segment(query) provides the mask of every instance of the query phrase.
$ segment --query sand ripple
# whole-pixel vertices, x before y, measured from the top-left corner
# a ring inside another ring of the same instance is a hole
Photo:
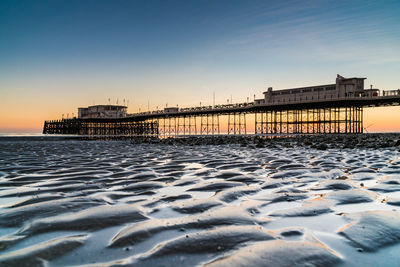
[[[398,209],[400,205],[400,164],[397,148],[351,149],[331,148],[323,151],[291,144],[252,148],[235,145],[192,146],[156,144],[132,144],[124,141],[30,140],[7,139],[0,142],[0,266],[49,266],[82,265],[105,266],[278,266],[381,265],[389,265],[400,260],[400,221]]]

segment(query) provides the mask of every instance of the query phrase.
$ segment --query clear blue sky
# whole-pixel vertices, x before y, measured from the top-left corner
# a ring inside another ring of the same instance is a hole
[[[31,109],[35,104],[38,110],[30,114],[34,119],[24,124],[35,125],[44,119],[75,111],[76,107],[105,102],[109,99],[130,99],[130,111],[136,111],[139,107],[146,108],[149,98],[152,107],[178,104],[182,106],[212,101],[212,91],[216,92],[217,102],[225,102],[232,93],[234,101],[240,102],[256,93],[259,97],[266,87],[281,88],[334,82],[335,75],[368,77],[367,84],[371,83],[382,89],[394,89],[400,87],[400,0],[372,1],[368,0],[348,1],[185,1],[56,1],[14,1],[0,0],[0,110],[0,129],[18,127],[8,125],[11,119],[25,123],[21,119],[29,114],[5,114],[11,105],[17,110]]]

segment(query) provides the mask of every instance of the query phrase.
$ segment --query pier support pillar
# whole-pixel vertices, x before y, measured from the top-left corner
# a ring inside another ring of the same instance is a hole
[[[246,122],[246,114],[242,112],[238,112],[238,113],[229,114],[228,117],[228,134],[232,134],[237,135],[235,134],[244,135],[247,133]]]
[[[219,118],[219,114],[204,114],[206,115],[201,115],[200,119],[201,123],[200,132],[201,135],[213,135],[220,134]]]
[[[363,133],[363,108],[359,106],[349,106],[347,107],[334,107],[324,108],[302,109],[285,110],[265,111],[260,111],[255,113],[255,134],[259,135],[268,134],[317,134],[340,133]],[[230,133],[238,133],[237,120],[230,116],[229,121],[229,127]]]

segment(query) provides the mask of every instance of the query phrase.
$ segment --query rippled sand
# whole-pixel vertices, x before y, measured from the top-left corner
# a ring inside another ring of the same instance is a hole
[[[397,266],[400,261],[400,165],[399,152],[395,148],[375,149],[329,149],[324,151],[301,147],[248,148],[239,145],[185,146],[140,144],[134,145],[124,141],[22,140],[0,140],[0,266],[61,266],[65,265],[128,266],[317,266],[339,265],[348,266]]]

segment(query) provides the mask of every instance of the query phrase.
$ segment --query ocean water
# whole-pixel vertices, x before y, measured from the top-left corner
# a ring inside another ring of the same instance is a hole
[[[368,266],[397,266],[400,261],[400,162],[398,150],[393,148],[367,149],[337,149],[317,150],[304,147],[290,147],[258,148],[241,146],[237,144],[201,146],[150,144],[132,144],[128,141],[84,141],[73,139],[38,137],[0,137],[0,266],[258,266]]]

